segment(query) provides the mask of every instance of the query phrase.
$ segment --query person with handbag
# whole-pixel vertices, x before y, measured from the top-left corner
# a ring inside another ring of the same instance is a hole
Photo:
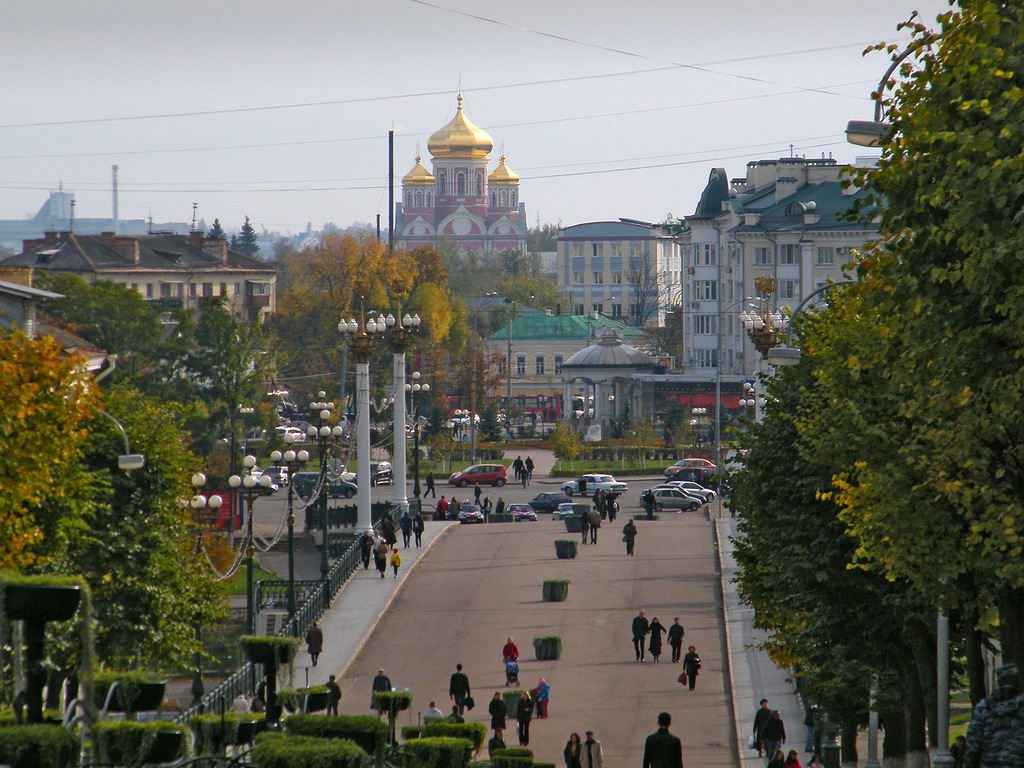
[[[688,649],[688,653],[683,657],[683,672],[680,678],[680,682],[688,685],[690,691],[694,691],[697,676],[701,667],[701,661],[699,656],[696,651],[695,646],[690,645]]]

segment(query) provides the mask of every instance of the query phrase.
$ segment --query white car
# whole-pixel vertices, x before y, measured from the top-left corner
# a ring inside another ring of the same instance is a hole
[[[625,493],[628,489],[628,484],[618,481],[610,474],[589,473],[583,475],[578,479],[563,483],[561,487],[562,492],[571,497],[575,494],[586,495],[591,495],[599,488],[607,493],[620,494]]]
[[[287,435],[293,435],[298,440],[304,439],[306,435],[302,430],[294,426],[279,425],[275,429],[277,435],[283,438]]]
[[[705,500],[706,504],[717,499],[717,495],[714,490],[705,487],[693,481],[668,481],[663,485],[675,487],[686,492],[691,495],[697,496]]]
[[[574,506],[572,502],[564,502],[559,504],[557,508],[552,511],[552,520],[563,520],[574,515]]]

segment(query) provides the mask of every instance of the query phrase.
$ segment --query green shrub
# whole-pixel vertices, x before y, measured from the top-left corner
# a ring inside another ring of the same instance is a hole
[[[322,685],[290,690],[277,691],[278,704],[290,712],[301,711],[303,707],[303,703],[308,695],[315,694],[320,694],[319,698],[329,695],[329,689]],[[314,710],[309,711],[318,711],[326,708],[326,704]]]
[[[533,751],[525,748],[518,747],[496,750],[492,758],[492,765],[496,768],[530,768],[533,764]]]
[[[285,731],[298,735],[325,738],[347,739],[354,742],[369,754],[375,754],[386,746],[389,725],[373,716],[332,716],[297,714],[287,717],[284,721]]]
[[[0,709],[0,728],[21,725],[17,720],[16,716],[13,709]],[[63,712],[59,710],[43,710],[43,720],[52,724],[59,723],[63,718]],[[27,716],[23,711],[23,722]]]
[[[147,722],[126,721],[102,721],[95,724],[92,729],[94,759],[97,763],[124,766],[139,766],[147,762],[153,762],[150,758],[151,750],[156,747],[161,733],[169,733],[184,734],[183,727],[176,723],[163,721]],[[183,739],[177,756],[181,756],[187,741]]]
[[[268,732],[260,735],[250,757],[252,764],[258,768],[360,768],[366,756],[365,752],[355,744],[348,740],[298,736]]]
[[[464,768],[468,763],[473,750],[473,742],[467,739],[439,737],[432,737],[419,739],[407,742],[403,747],[406,757],[406,768]]]
[[[560,636],[548,636],[542,637],[532,638],[536,657],[539,660],[556,660],[562,658],[562,642]]]
[[[411,725],[409,726],[403,726],[400,732],[403,740],[406,741],[421,738],[425,726],[415,725]]]
[[[79,742],[75,734],[59,725],[40,724],[0,729],[0,762],[13,768],[68,768],[78,765]]]
[[[298,638],[270,636],[254,636],[249,635],[240,637],[240,643],[245,657],[254,663],[264,664],[269,660],[273,660],[278,666],[291,665],[297,653],[300,642]]]
[[[147,711],[158,709],[163,700],[166,684],[164,676],[158,673],[144,670],[132,671],[109,671],[98,673],[94,676],[94,701],[97,707],[104,707],[108,694],[112,686],[116,685],[110,704],[110,711],[129,712]]]
[[[444,737],[466,739],[472,742],[474,753],[478,752],[484,743],[488,730],[486,725],[480,722],[454,723],[437,722],[428,724],[423,728],[422,735],[426,737]]]
[[[412,700],[412,696],[411,692],[405,691],[392,691],[388,692],[377,692],[374,696],[374,705],[377,710],[383,712],[391,712],[395,713],[406,710],[411,706]]]
[[[195,715],[190,720],[189,725],[195,736],[195,748],[198,755],[222,755],[226,746],[248,743],[251,739],[250,733],[257,732],[266,726],[263,715],[230,712],[223,715],[213,714]]]

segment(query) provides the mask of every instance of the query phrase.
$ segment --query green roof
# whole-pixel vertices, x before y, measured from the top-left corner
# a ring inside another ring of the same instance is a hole
[[[611,327],[617,329],[623,339],[643,339],[647,334],[642,330],[603,316],[591,317],[584,315],[560,315],[530,314],[521,316],[511,323],[511,336],[513,340],[546,340],[569,339],[585,341],[590,337],[596,342],[598,331],[604,328]],[[509,338],[509,328],[507,326],[489,336],[488,341],[500,342]]]

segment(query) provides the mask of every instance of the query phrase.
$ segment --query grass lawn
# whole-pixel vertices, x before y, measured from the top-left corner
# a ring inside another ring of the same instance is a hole
[[[675,461],[671,459],[639,461],[635,458],[626,457],[615,460],[578,460],[574,462],[562,461],[556,461],[551,473],[551,477],[575,477],[586,472],[605,472],[613,474],[632,475],[643,474],[662,475],[667,467],[674,465]]]
[[[245,595],[247,591],[247,568],[243,564],[236,573],[234,578],[229,583],[229,587],[228,591],[230,595]],[[254,583],[260,580],[280,580],[282,577],[275,573],[264,569],[254,561],[253,566],[253,581]]]

